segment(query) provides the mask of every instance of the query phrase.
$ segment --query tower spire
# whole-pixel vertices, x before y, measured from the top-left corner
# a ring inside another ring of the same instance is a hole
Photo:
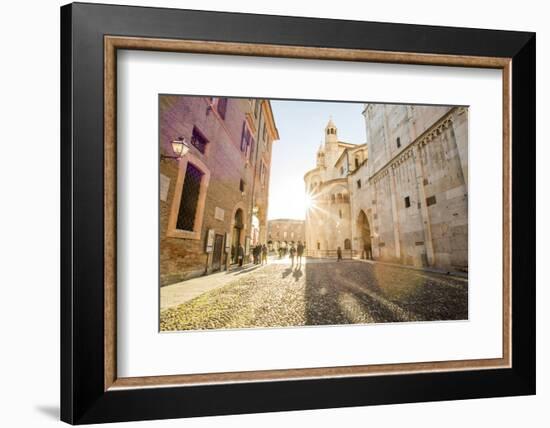
[[[325,129],[325,144],[328,145],[333,144],[338,142],[337,133],[337,128],[333,120],[331,115]]]

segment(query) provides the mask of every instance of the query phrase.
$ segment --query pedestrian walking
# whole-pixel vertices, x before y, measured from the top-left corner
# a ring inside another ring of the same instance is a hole
[[[297,263],[301,265],[303,255],[305,247],[301,241],[299,241],[297,247]]]
[[[262,266],[264,263],[264,261],[266,265],[267,264],[267,260],[268,250],[267,246],[264,243],[261,248],[261,262]]]
[[[262,251],[262,247],[260,247],[260,244],[258,244],[254,246],[254,263],[255,265],[260,264],[260,252]]]
[[[337,250],[337,260],[339,263],[342,259],[342,252],[341,247],[338,247]]]
[[[244,249],[242,245],[240,243],[238,249],[237,255],[239,268],[243,266],[244,256]]]
[[[294,260],[296,253],[296,249],[293,244],[290,248],[289,253],[291,261],[291,265],[294,265]]]

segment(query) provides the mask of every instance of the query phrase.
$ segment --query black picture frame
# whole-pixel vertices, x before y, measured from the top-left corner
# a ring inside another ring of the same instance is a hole
[[[535,84],[535,33],[291,17],[75,3],[61,7],[61,420],[73,424],[78,424],[355,406],[523,395],[535,393]],[[272,44],[435,54],[501,57],[512,58],[512,271],[512,368],[500,369],[314,379],[104,391],[104,179],[104,97],[104,35]]]

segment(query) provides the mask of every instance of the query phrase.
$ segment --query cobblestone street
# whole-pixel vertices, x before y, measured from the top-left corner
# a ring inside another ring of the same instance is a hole
[[[309,259],[300,266],[292,265],[286,260],[274,259],[267,265],[235,279],[219,288],[204,293],[180,305],[161,311],[161,331],[254,327],[252,328],[319,325],[445,320],[462,320],[468,318],[468,279],[400,267],[354,260],[337,261],[324,259]]]

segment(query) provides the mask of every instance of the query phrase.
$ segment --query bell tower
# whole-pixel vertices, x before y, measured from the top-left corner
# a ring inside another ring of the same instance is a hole
[[[325,157],[324,148],[322,142],[317,152],[317,167],[325,167]]]
[[[334,123],[331,116],[328,122],[325,129],[325,144],[327,151],[336,147],[338,142],[337,132],[337,128]]]

